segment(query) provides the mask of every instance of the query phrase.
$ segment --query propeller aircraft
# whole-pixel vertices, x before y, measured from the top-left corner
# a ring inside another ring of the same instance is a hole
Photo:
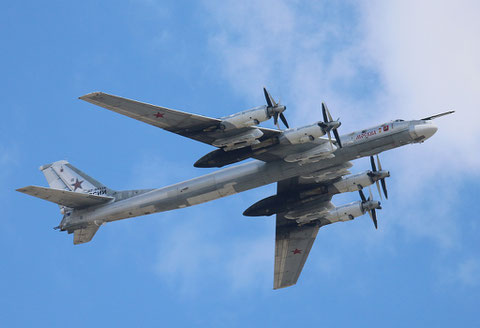
[[[436,132],[437,128],[431,120],[454,112],[450,111],[416,120],[405,121],[400,119],[340,136],[338,130],[341,124],[339,119],[334,120],[324,102],[321,107],[323,120],[298,128],[290,128],[284,114],[286,107],[275,101],[268,91],[263,88],[266,104],[219,119],[179,111],[132,100],[100,92],[83,95],[80,99],[154,126],[213,146],[217,148],[196,161],[194,166],[199,168],[212,167],[221,167],[248,159],[252,161],[221,169],[209,174],[158,189],[116,191],[107,187],[64,160],[40,166],[50,187],[28,186],[17,190],[24,193],[58,204],[63,218],[56,229],[74,234],[73,241],[75,245],[90,242],[99,228],[109,222],[192,206],[269,184],[277,183],[276,194],[259,201],[247,208],[243,214],[247,216],[276,216],[274,280],[274,290],[296,284],[320,227],[337,222],[349,221],[368,212],[376,229],[378,225],[376,210],[382,209],[380,202],[373,199],[370,185],[376,184],[380,197],[388,198],[385,179],[390,176],[389,172],[382,169],[378,153],[412,143],[422,143]],[[335,194],[358,191],[361,200],[336,207],[331,201]],[[357,174],[351,174],[352,160],[369,156],[371,169]],[[260,127],[259,123],[272,119],[278,129]],[[367,200],[362,190],[369,187],[369,196]],[[287,130],[279,130],[279,120],[286,126]]]

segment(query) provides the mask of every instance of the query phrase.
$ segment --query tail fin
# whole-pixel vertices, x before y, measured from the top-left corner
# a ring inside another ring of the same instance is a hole
[[[41,166],[40,169],[43,172],[50,187],[54,189],[58,189],[75,192],[87,193],[97,195],[109,195],[113,192],[101,183],[94,179],[64,160],[61,160],[53,163]]]
[[[70,233],[74,233],[74,244],[79,244],[89,242],[93,237],[103,222],[102,220],[91,222],[79,223],[75,216],[75,211],[79,210],[88,209],[88,207],[128,198],[150,191],[152,189],[138,190],[127,190],[118,192],[110,189],[104,185],[73,166],[65,160],[61,160],[53,163],[41,166],[40,169],[45,176],[50,188],[35,186],[29,186],[17,189],[17,191],[39,198],[58,204],[60,207],[61,212],[64,216],[58,227],[54,228]]]

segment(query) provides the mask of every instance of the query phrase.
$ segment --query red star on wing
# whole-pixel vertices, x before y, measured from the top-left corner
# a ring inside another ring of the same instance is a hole
[[[291,252],[294,254],[301,254],[301,250],[300,250],[296,248],[296,249]]]
[[[164,114],[159,112],[157,112],[154,116],[157,118],[163,118]]]
[[[81,184],[85,181],[82,181],[84,180],[80,181],[78,179],[77,177],[76,180],[73,184],[70,184],[74,187],[74,191],[79,188],[82,189],[82,185]]]

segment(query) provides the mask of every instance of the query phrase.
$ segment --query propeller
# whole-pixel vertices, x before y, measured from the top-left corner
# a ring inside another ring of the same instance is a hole
[[[325,103],[322,102],[322,108],[323,122],[319,122],[319,126],[327,133],[331,146],[332,144],[331,134],[330,131],[333,131],[334,136],[339,147],[340,148],[342,148],[342,146],[340,138],[337,129],[341,124],[340,119],[334,120],[333,120],[331,115]],[[333,145],[332,148],[333,150]]]
[[[362,202],[361,204],[364,211],[369,213],[370,216],[374,224],[376,230],[377,228],[378,230],[378,225],[376,213],[375,209],[382,209],[381,204],[380,202],[373,200],[372,191],[371,193],[371,188],[369,188],[369,197],[370,198],[366,199],[362,189],[359,189],[359,192]]]
[[[280,116],[280,119],[287,128],[288,130],[289,126],[288,123],[283,113],[286,109],[286,106],[280,104],[280,100],[277,104],[275,101],[268,91],[267,91],[265,87],[263,89],[265,97],[267,104],[267,112],[269,116],[274,118],[274,123],[279,129],[278,119]]]
[[[377,169],[373,156],[370,156],[370,161],[372,169],[372,171],[369,175],[370,177],[374,179],[378,190],[378,192],[382,200],[383,200],[379,182],[380,181],[383,191],[384,196],[385,195],[386,199],[388,199],[388,195],[386,185],[385,178],[390,176],[390,172],[388,171],[383,171],[381,165],[378,154],[376,156],[379,170],[377,172]]]

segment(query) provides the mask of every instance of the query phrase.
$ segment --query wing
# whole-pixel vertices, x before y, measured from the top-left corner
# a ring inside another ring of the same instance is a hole
[[[72,208],[81,208],[100,204],[105,203],[113,199],[112,197],[102,196],[63,190],[43,187],[35,186],[28,186],[23,188],[17,189],[17,191],[36,197],[61,205],[66,206]]]
[[[99,228],[100,227],[94,224],[90,224],[84,228],[82,228],[74,230],[74,237],[73,241],[74,245],[90,242]]]
[[[298,279],[317,235],[319,228],[328,223],[318,220],[308,224],[300,225],[294,220],[286,219],[283,213],[276,215],[275,263],[274,266],[274,289],[278,289],[294,285]],[[277,193],[279,194],[287,190],[291,190],[298,187],[298,178],[293,178],[282,181],[277,184]],[[323,207],[328,208],[330,204],[330,196],[321,201],[317,204],[319,208]]]
[[[227,130],[222,130],[217,128],[222,121],[219,119],[193,114],[158,106],[153,105],[99,92],[95,92],[80,97],[80,99],[143,122],[186,137],[211,145],[217,140],[227,139],[252,129],[259,129],[263,134],[260,141],[281,133],[281,131],[259,127],[258,126]]]
[[[295,221],[289,223],[281,214],[277,214],[276,223],[275,255],[274,276],[274,289],[284,288],[296,284],[314,242],[320,226],[316,223],[312,223],[301,226],[298,226]]]

